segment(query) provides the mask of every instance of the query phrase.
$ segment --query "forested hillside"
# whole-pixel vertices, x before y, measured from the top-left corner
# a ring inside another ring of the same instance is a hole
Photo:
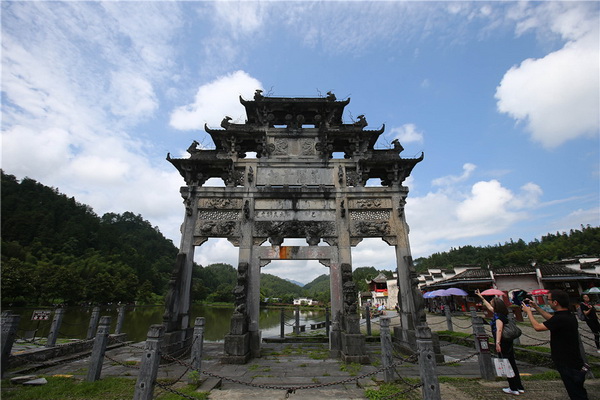
[[[2,183],[1,187],[2,205],[1,222],[2,302],[20,304],[50,304],[58,302],[70,304],[87,303],[134,302],[150,302],[163,294],[178,250],[171,241],[166,239],[157,228],[153,227],[139,215],[127,212],[121,215],[110,213],[98,217],[90,207],[64,195],[31,179],[24,179],[20,182],[13,176],[2,173]]]
[[[466,246],[451,250],[447,252],[437,253],[425,258],[419,258],[415,260],[417,270],[422,271],[428,268],[448,268],[454,265],[466,264],[489,265],[493,268],[497,266],[511,266],[528,265],[533,261],[543,264],[568,258],[585,255],[593,257],[600,256],[600,227],[581,226],[580,230],[572,229],[568,232],[558,232],[542,236],[541,240],[536,239],[528,243],[520,239],[493,246],[480,247]]]

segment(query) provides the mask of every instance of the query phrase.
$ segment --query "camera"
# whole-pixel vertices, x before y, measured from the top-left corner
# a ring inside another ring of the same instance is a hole
[[[531,299],[527,298],[524,298],[523,301],[524,304],[529,305],[530,305]]]

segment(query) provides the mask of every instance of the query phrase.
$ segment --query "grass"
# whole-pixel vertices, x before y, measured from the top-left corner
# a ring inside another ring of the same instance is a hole
[[[65,400],[129,400],[133,397],[135,389],[135,380],[121,377],[109,377],[93,382],[82,381],[71,378],[62,377],[44,376],[48,382],[45,386],[27,386],[11,384],[9,380],[2,380],[1,399],[22,400],[54,400],[58,399]],[[197,385],[188,385],[174,389],[180,392],[192,397],[204,400],[208,399],[208,393],[196,392]],[[166,391],[157,386],[154,388],[155,400],[180,400],[181,396]]]
[[[361,369],[362,369],[362,365],[358,363],[349,363],[345,364],[341,364],[340,367],[340,371],[347,372],[348,372],[350,376],[356,376]]]
[[[133,397],[135,386],[135,381],[131,379],[118,377],[110,377],[94,382],[79,381],[71,378],[57,377],[46,377],[48,384],[41,386],[30,386],[14,385],[7,381],[2,381],[2,399],[28,400],[32,399],[41,400],[53,400],[57,399],[72,400],[113,400],[130,399]]]
[[[396,383],[383,383],[376,389],[365,389],[365,395],[368,399],[373,400],[394,399],[398,400],[421,399],[422,396],[421,389],[419,388],[403,393],[410,388],[404,384]],[[420,381],[416,379],[406,379],[407,383],[411,384],[415,384]]]

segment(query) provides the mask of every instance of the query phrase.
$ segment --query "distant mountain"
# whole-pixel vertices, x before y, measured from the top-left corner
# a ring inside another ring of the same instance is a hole
[[[287,281],[297,285],[301,287],[304,287],[305,284],[302,283],[294,280],[288,279],[284,279]]]

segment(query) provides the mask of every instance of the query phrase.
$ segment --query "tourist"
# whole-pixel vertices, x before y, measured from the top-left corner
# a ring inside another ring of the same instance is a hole
[[[575,400],[588,400],[587,392],[584,386],[584,382],[588,367],[584,362],[580,352],[577,319],[569,310],[569,296],[564,290],[550,290],[547,300],[554,313],[550,314],[533,302],[528,302],[522,306],[522,310],[526,313],[533,328],[537,331],[543,331],[550,330],[550,339],[551,357],[562,379],[570,399]],[[538,322],[533,315],[532,307],[546,320],[542,323]]]
[[[594,335],[594,339],[598,354],[600,351],[600,325],[595,307],[590,301],[589,295],[585,294],[582,297],[582,302],[580,303],[580,307],[582,312],[585,317],[585,321],[590,329]]]
[[[513,343],[513,339],[508,340],[502,337],[502,332],[504,325],[508,323],[508,309],[504,302],[501,298],[494,297],[490,303],[482,296],[479,290],[475,290],[475,294],[482,300],[483,304],[493,315],[491,322],[490,322],[492,334],[494,339],[496,352],[498,353],[499,357],[508,359],[511,366],[514,372],[514,377],[507,379],[510,387],[502,389],[504,393],[515,395],[519,395],[525,392],[524,388],[522,384],[518,368],[516,363]]]

